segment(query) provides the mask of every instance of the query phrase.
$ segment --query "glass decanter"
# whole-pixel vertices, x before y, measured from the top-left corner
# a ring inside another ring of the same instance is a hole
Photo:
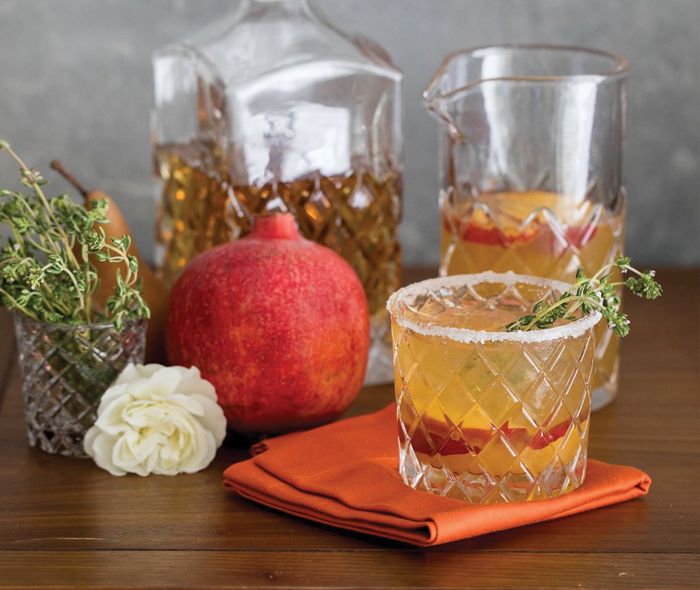
[[[273,211],[292,211],[304,236],[334,249],[354,267],[364,284],[372,319],[372,344],[367,383],[387,381],[393,378],[385,303],[389,295],[400,286],[400,249],[396,235],[401,213],[401,74],[381,48],[365,38],[347,35],[319,18],[304,0],[245,0],[233,15],[186,40],[164,48],[154,55],[155,105],[152,122],[155,172],[163,181],[157,221],[157,263],[163,279],[170,285],[191,258],[212,247],[247,234],[254,216]]]

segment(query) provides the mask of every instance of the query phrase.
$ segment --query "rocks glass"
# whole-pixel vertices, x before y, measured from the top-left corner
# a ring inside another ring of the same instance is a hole
[[[627,63],[625,59],[599,51],[579,48],[535,45],[487,46],[453,53],[445,60],[423,95],[426,106],[442,125],[440,165],[441,177],[441,275],[496,271],[508,271],[572,282],[579,266],[590,276],[622,252],[626,195],[622,182],[622,150],[624,134]],[[593,409],[612,401],[617,389],[618,338],[601,323],[596,334],[596,370],[593,387]]]
[[[101,396],[128,363],[143,363],[147,320],[128,321],[120,332],[110,323],[74,326],[45,324],[17,312],[14,316],[29,444],[48,453],[77,457],[85,457],[82,444],[85,433],[94,424]]]
[[[504,326],[531,310],[534,303],[543,299],[554,301],[567,285],[557,281],[505,273],[486,272],[427,280],[398,290],[388,301],[392,327],[399,436],[400,472],[405,483],[414,488],[476,504],[535,500],[555,497],[576,489],[585,478],[594,355],[594,329],[601,317],[597,312],[547,329],[507,333]]]

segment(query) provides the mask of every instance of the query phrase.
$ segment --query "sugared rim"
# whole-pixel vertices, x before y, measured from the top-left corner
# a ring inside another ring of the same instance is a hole
[[[475,285],[483,283],[498,283],[511,286],[521,283],[549,287],[560,292],[565,291],[570,285],[565,282],[526,275],[520,275],[513,272],[499,273],[488,271],[482,273],[463,275],[455,275],[424,280],[399,289],[390,296],[387,302],[386,308],[399,326],[425,336],[441,337],[464,343],[483,342],[513,342],[532,343],[579,337],[598,323],[602,316],[597,310],[569,324],[543,329],[529,331],[497,332],[440,326],[430,322],[420,322],[407,319],[395,307],[403,299],[441,288],[456,288],[467,285]]]

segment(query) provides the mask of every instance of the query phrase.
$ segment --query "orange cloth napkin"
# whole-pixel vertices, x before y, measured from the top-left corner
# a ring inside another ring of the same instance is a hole
[[[329,525],[393,539],[421,546],[440,544],[528,524],[562,517],[632,499],[646,494],[651,482],[649,475],[634,468],[589,460],[585,484],[575,491],[555,499],[530,502],[478,506],[412,489],[404,484],[399,476],[395,408],[393,404],[378,412],[338,422],[309,431],[290,434],[267,440],[253,450],[260,453],[251,459],[231,465],[224,473],[225,485],[248,499],[291,514]]]

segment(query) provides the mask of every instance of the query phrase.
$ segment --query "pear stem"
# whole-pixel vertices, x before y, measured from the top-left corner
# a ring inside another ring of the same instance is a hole
[[[67,170],[60,161],[55,159],[50,162],[50,167],[57,172],[66,180],[80,192],[82,196],[86,198],[90,192],[78,181],[76,177]]]

